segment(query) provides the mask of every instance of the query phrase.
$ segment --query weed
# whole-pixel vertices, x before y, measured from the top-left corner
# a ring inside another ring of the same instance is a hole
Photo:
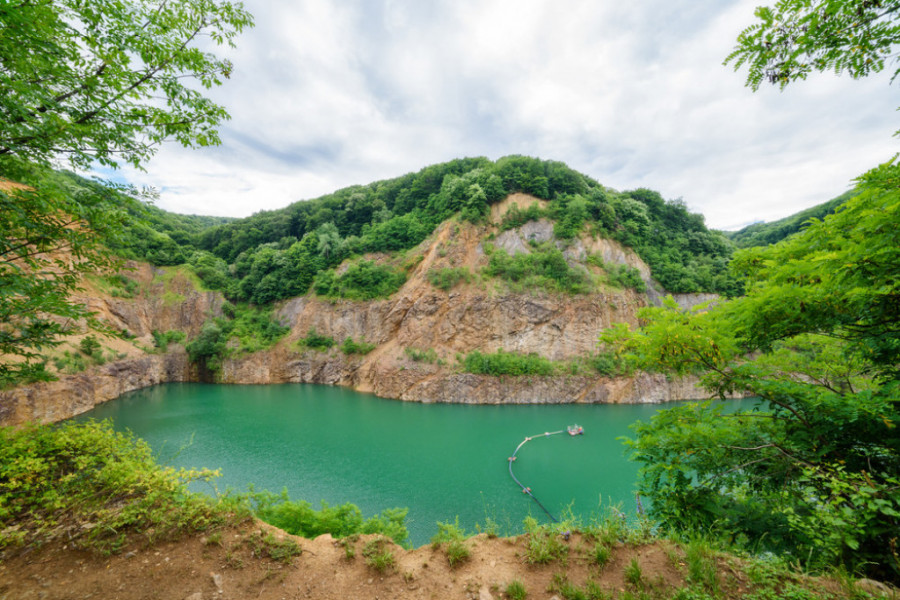
[[[362,551],[364,557],[368,566],[381,573],[394,566],[395,560],[392,551],[385,547],[388,541],[387,538],[379,536],[366,543]]]
[[[609,547],[601,542],[598,542],[594,547],[592,555],[593,562],[598,566],[601,567],[605,566],[609,561],[611,552]]]
[[[213,545],[222,546],[223,543],[222,538],[222,531],[215,531],[205,538],[205,545]]]
[[[363,341],[355,342],[352,337],[347,337],[341,345],[340,349],[343,353],[348,355],[357,354],[363,355],[367,354],[376,348],[376,344],[367,343]]]
[[[525,600],[527,597],[527,592],[523,583],[518,580],[513,580],[508,583],[505,589],[505,594],[512,600]]]
[[[305,338],[300,338],[297,342],[298,347],[312,349],[320,351],[324,351],[329,349],[337,343],[333,337],[319,335],[315,328],[310,328]]]
[[[244,541],[252,547],[252,552],[255,557],[267,557],[280,562],[290,563],[293,556],[297,556],[302,553],[302,549],[295,541],[288,539],[279,539],[270,533],[265,535],[260,532],[254,534]]]
[[[526,535],[527,539],[525,557],[527,562],[531,564],[546,564],[558,560],[565,560],[569,547],[560,539],[556,533],[546,526],[541,526],[531,517],[527,517],[525,521]]]
[[[435,363],[439,360],[436,352],[433,348],[429,348],[426,350],[422,350],[410,347],[406,347],[404,351],[407,356],[415,362],[425,362],[431,364]]]
[[[719,587],[717,575],[717,566],[714,553],[709,544],[700,539],[693,539],[685,548],[685,559],[688,569],[688,582],[699,585],[711,594],[716,595],[719,591]]]
[[[470,270],[466,267],[448,267],[450,268],[435,269],[429,270],[427,274],[428,282],[444,291],[448,291],[463,281],[467,283],[471,281],[473,276]]]
[[[225,564],[230,568],[239,569],[245,567],[243,560],[239,557],[234,554],[231,550],[227,550],[225,557]]]
[[[470,555],[470,551],[464,542],[466,534],[463,528],[459,526],[458,516],[453,523],[449,523],[437,522],[438,532],[432,539],[432,544],[434,548],[438,548],[443,544],[447,544],[445,549],[451,568],[455,567],[469,559]]]
[[[344,538],[340,540],[340,545],[344,548],[345,556],[346,560],[351,560],[355,558],[356,550],[355,545],[359,538],[358,534],[354,534]]]
[[[643,583],[643,573],[637,558],[633,558],[627,567],[625,567],[624,573],[625,581],[630,584],[636,587],[641,587]]]

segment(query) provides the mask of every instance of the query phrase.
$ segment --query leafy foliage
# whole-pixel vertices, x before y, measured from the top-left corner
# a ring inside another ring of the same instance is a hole
[[[274,319],[270,310],[245,306],[238,306],[230,311],[230,316],[209,319],[204,323],[198,336],[189,342],[185,347],[191,360],[212,373],[218,372],[224,358],[258,351],[272,346],[289,331],[289,327],[283,326]]]
[[[330,297],[343,298],[355,300],[367,300],[386,297],[396,292],[406,282],[406,275],[388,266],[379,265],[371,261],[361,260],[349,266],[343,274],[335,275],[334,271],[323,271],[317,277],[314,283],[314,288],[317,294]]]
[[[567,293],[586,293],[592,290],[591,282],[585,270],[569,266],[560,250],[549,242],[533,249],[529,254],[517,253],[511,256],[502,250],[494,249],[490,251],[490,261],[484,272],[490,276],[498,277],[526,288],[549,289]]]
[[[426,275],[429,282],[436,287],[445,291],[448,291],[460,283],[465,282],[467,283],[471,281],[473,276],[471,271],[466,267],[446,267],[448,268],[434,269],[429,270]]]
[[[100,243],[104,236],[114,236],[126,216],[122,207],[107,194],[71,188],[66,178],[49,170],[7,158],[0,163],[4,174],[22,183],[17,185],[0,180],[0,284],[0,355],[15,356],[20,360],[0,362],[0,387],[20,381],[49,379],[40,359],[41,351],[59,344],[61,335],[73,332],[72,325],[82,318],[99,327],[85,306],[68,301],[69,296],[79,289],[82,274],[112,269],[117,265]]]
[[[467,354],[463,361],[463,367],[466,372],[477,374],[492,375],[511,375],[515,376],[528,375],[553,375],[555,368],[553,362],[534,353],[525,355],[512,352],[505,352],[501,349],[494,353],[482,353],[476,350]]]
[[[852,78],[859,78],[883,70],[887,62],[897,63],[898,59],[895,47],[900,40],[900,25],[897,21],[900,4],[891,0],[780,0],[772,7],[758,7],[754,13],[758,21],[740,33],[734,50],[726,59],[725,63],[734,62],[735,71],[746,65],[748,69],[747,85],[755,90],[765,81],[783,88],[792,81],[803,80],[813,71],[830,71],[849,74]],[[892,81],[900,71],[899,66],[892,75]]]
[[[97,5],[71,0],[7,3],[0,10],[4,33],[0,40],[0,87],[6,91],[0,99],[0,155],[45,162],[63,154],[78,167],[90,168],[95,162],[116,168],[122,161],[139,168],[163,141],[173,139],[186,146],[202,146],[218,144],[217,124],[229,117],[223,108],[202,95],[198,88],[210,89],[231,74],[231,63],[199,48],[201,38],[208,44],[233,46],[233,39],[243,29],[252,25],[252,18],[239,3],[196,0],[178,3],[129,1]]]
[[[656,366],[679,373],[704,373],[704,384],[721,396],[734,390],[760,397],[760,405],[752,410],[726,414],[721,407],[682,406],[661,412],[648,423],[635,425],[636,438],[629,442],[634,458],[642,463],[640,493],[652,499],[652,513],[673,529],[717,529],[751,543],[787,552],[816,566],[839,563],[884,579],[900,580],[900,565],[895,556],[900,515],[900,437],[897,427],[900,398],[900,313],[900,227],[900,167],[892,160],[859,178],[859,193],[826,219],[812,221],[804,231],[770,247],[748,249],[736,254],[733,265],[749,280],[747,295],[703,311],[681,312],[674,305],[641,313],[647,324],[640,332],[614,331],[606,335],[641,366]]]
[[[22,430],[0,429],[0,547],[12,544],[38,544],[59,538],[77,546],[113,551],[121,548],[129,536],[142,536],[151,541],[207,528],[227,521],[226,506],[217,506],[208,498],[188,492],[184,484],[196,480],[206,480],[218,474],[209,470],[190,471],[159,467],[154,461],[149,446],[129,435],[114,432],[109,422],[67,423],[57,427],[30,426]]]
[[[327,350],[337,344],[333,337],[320,335],[313,327],[308,331],[307,336],[298,340],[298,345],[307,348],[323,351]]]
[[[726,234],[738,247],[742,248],[775,244],[788,236],[798,232],[804,230],[813,219],[820,220],[833,213],[847,200],[856,194],[854,189],[831,200],[782,219],[768,223],[755,223],[737,231]]]
[[[289,533],[309,538],[314,538],[327,532],[336,538],[342,538],[357,534],[380,534],[388,537],[398,544],[404,544],[408,538],[408,531],[405,524],[405,518],[409,509],[386,509],[379,514],[365,519],[358,507],[350,503],[337,506],[331,506],[323,501],[321,510],[313,509],[310,503],[303,501],[291,501],[285,489],[279,494],[268,492],[251,492],[250,497],[256,515],[263,520]]]

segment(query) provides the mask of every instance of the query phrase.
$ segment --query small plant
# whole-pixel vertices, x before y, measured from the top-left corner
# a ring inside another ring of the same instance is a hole
[[[267,557],[280,562],[290,563],[292,558],[302,553],[302,549],[297,543],[290,539],[277,539],[272,533],[264,535],[260,532],[248,537],[246,541],[251,546],[254,557]]]
[[[602,567],[608,563],[610,558],[610,548],[601,542],[595,545],[592,554],[592,560],[597,566]]]
[[[352,337],[347,337],[341,345],[340,350],[346,355],[359,354],[363,355],[367,354],[376,348],[376,344],[367,343],[363,341],[355,342]]]
[[[80,351],[86,356],[93,357],[97,352],[101,350],[101,346],[94,335],[88,335],[80,341],[79,346]]]
[[[344,538],[340,540],[340,545],[344,548],[345,556],[346,560],[351,560],[355,558],[356,552],[356,543],[360,537],[355,534]]]
[[[466,534],[463,528],[459,526],[458,516],[453,523],[449,523],[437,522],[438,532],[432,539],[432,544],[434,548],[440,547],[442,544],[446,544],[446,552],[451,568],[455,567],[469,559],[470,555],[470,551],[465,542]]]
[[[223,543],[222,538],[222,531],[215,531],[205,538],[205,545],[213,545],[222,546]]]
[[[527,541],[525,557],[527,562],[531,564],[546,564],[558,560],[565,559],[569,547],[560,539],[558,535],[547,527],[539,525],[533,517],[526,517],[525,524]]]
[[[505,591],[506,595],[512,600],[525,600],[527,597],[527,592],[523,583],[518,580],[513,580],[507,584]]]
[[[688,567],[688,579],[691,583],[699,585],[715,596],[719,591],[717,572],[717,566],[714,553],[707,543],[699,539],[693,539],[685,548],[685,561]]]
[[[368,566],[381,573],[394,566],[395,560],[392,551],[385,547],[388,541],[387,538],[379,536],[366,543],[362,552]]]
[[[444,291],[448,291],[457,285],[462,282],[470,282],[473,276],[470,270],[465,267],[448,267],[450,268],[434,269],[428,271],[427,276],[428,281],[434,286]]]
[[[426,350],[422,350],[410,347],[406,347],[404,351],[409,358],[415,362],[425,362],[431,364],[438,362],[438,357],[436,352],[433,348],[429,348]]]
[[[323,336],[318,334],[315,328],[309,329],[306,337],[298,340],[297,344],[301,347],[312,349],[320,351],[325,351],[336,345],[336,342],[333,337]]]
[[[633,558],[627,567],[625,567],[624,573],[625,581],[630,584],[636,587],[640,587],[643,582],[643,573],[637,558]]]

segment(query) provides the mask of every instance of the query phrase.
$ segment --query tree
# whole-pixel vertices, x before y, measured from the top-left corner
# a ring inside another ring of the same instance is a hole
[[[208,41],[231,46],[236,35],[253,21],[240,3],[211,0],[166,1],[136,0],[96,3],[73,0],[36,1],[15,0],[0,7],[0,89],[4,90],[0,103],[0,156],[12,156],[44,162],[64,155],[76,166],[89,167],[96,162],[114,167],[124,162],[140,168],[163,140],[174,139],[186,146],[218,144],[217,124],[229,117],[223,108],[202,95],[190,82],[208,89],[230,76],[231,63],[199,48]]]
[[[738,251],[732,265],[748,279],[747,295],[701,311],[679,311],[676,305],[641,312],[646,326],[634,333],[622,327],[603,336],[640,367],[701,374],[704,385],[720,398],[734,392],[760,397],[760,406],[728,414],[722,407],[684,406],[660,412],[651,422],[635,425],[636,438],[629,442],[633,457],[642,464],[639,491],[652,499],[652,512],[670,528],[687,531],[711,530],[744,540],[751,546],[783,551],[814,566],[841,564],[877,577],[900,581],[900,429],[900,253],[900,166],[893,160],[859,178],[859,193],[834,214],[812,222],[805,231],[774,246]]]
[[[900,42],[900,3],[896,0],[780,0],[772,7],[758,7],[755,12],[758,21],[740,33],[734,51],[726,58],[725,63],[733,63],[736,70],[747,64],[749,70],[747,85],[755,91],[765,81],[783,88],[790,82],[804,79],[813,71],[831,71],[848,74],[855,79],[883,70],[888,63],[898,64],[892,77],[892,82],[900,72],[900,59],[894,47]]]
[[[118,237],[121,223],[128,218],[125,204],[137,202],[102,186],[76,186],[48,168],[51,163],[63,158],[76,167],[132,165],[140,169],[163,140],[173,139],[188,147],[219,143],[216,126],[229,115],[196,89],[220,84],[230,73],[232,64],[200,48],[212,45],[231,45],[236,34],[253,22],[241,4],[215,0],[88,2],[77,0],[15,0],[0,5],[0,158],[0,362],[0,386],[24,379],[48,378],[40,362],[40,350],[53,344],[79,320],[91,317],[86,309],[70,300],[83,273],[112,268],[117,264],[103,244]]]

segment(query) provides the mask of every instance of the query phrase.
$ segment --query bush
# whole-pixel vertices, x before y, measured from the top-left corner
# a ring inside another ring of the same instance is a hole
[[[435,363],[439,361],[436,351],[432,348],[428,348],[427,350],[422,350],[411,347],[405,347],[404,352],[409,358],[415,362],[425,362],[431,364]]]
[[[101,346],[94,335],[88,335],[80,341],[79,346],[80,351],[86,356],[91,357],[97,352],[101,350]]]
[[[186,340],[186,335],[184,332],[176,330],[169,330],[164,333],[154,330],[152,334],[154,340],[154,344],[159,351],[163,353],[167,352],[168,346],[171,343],[182,343]]]
[[[432,537],[432,544],[435,549],[442,545],[446,545],[446,552],[449,564],[451,568],[455,567],[469,559],[470,555],[470,549],[465,545],[466,534],[464,530],[459,524],[458,516],[453,523],[445,522],[437,522],[438,529],[438,533]]]
[[[210,479],[218,474],[210,470],[190,471],[158,467],[148,445],[129,434],[115,432],[109,422],[68,423],[58,426],[29,426],[22,430],[0,429],[0,463],[3,474],[0,480],[0,548],[12,544],[39,544],[60,538],[68,544],[114,552],[125,544],[129,535],[141,535],[149,539],[170,538],[180,533],[204,529],[225,521],[225,511],[207,497],[188,492],[185,485],[190,481]]]
[[[570,267],[559,249],[548,243],[537,247],[529,254],[518,253],[512,256],[501,250],[493,249],[490,253],[489,263],[485,270],[485,274],[518,284],[526,288],[547,289],[574,294],[591,292],[592,286],[587,271]]]
[[[365,519],[358,507],[351,503],[335,506],[331,506],[323,501],[321,510],[314,509],[310,503],[305,501],[291,501],[285,489],[281,494],[251,491],[250,498],[253,503],[255,514],[264,521],[294,535],[311,538],[327,533],[336,538],[342,538],[358,534],[381,534],[400,544],[406,543],[408,536],[405,520],[408,509],[387,509],[372,517]]]
[[[355,342],[352,337],[347,337],[341,345],[340,349],[343,353],[348,355],[359,354],[363,355],[367,354],[376,348],[376,344],[367,343],[363,341]]]
[[[427,276],[429,283],[445,291],[448,291],[460,283],[464,281],[468,283],[472,280],[472,273],[468,268],[464,267],[448,267],[450,268],[434,269],[428,271]]]
[[[319,335],[315,329],[311,327],[308,331],[307,336],[298,340],[298,346],[321,351],[325,351],[337,344],[333,337]]]
[[[356,300],[368,300],[387,297],[399,290],[406,281],[406,274],[387,266],[383,266],[367,260],[362,260],[352,265],[341,275],[337,277],[333,271],[322,271],[315,279],[313,286],[316,293],[323,296]]]
[[[526,375],[552,375],[554,371],[554,365],[552,361],[533,353],[525,355],[515,353],[505,352],[501,349],[493,354],[487,354],[476,351],[469,353],[463,361],[463,367],[466,372],[477,374],[494,375],[511,375],[515,376]]]

